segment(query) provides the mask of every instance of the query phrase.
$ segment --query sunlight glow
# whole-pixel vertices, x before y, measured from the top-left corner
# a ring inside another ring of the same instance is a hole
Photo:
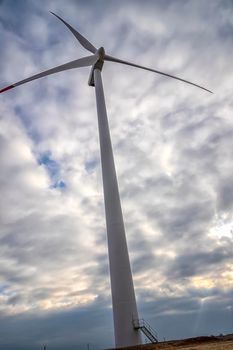
[[[233,235],[233,221],[229,218],[227,213],[225,213],[218,217],[215,218],[214,227],[211,228],[210,233],[209,231],[210,236],[219,238],[220,240],[222,237],[226,237],[231,238]]]
[[[196,288],[200,288],[209,289],[215,287],[215,284],[213,280],[212,279],[200,276],[197,276],[192,279],[192,283],[195,287]]]

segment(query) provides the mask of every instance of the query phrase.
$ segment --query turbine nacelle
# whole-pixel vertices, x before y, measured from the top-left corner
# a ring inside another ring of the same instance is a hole
[[[98,55],[98,59],[93,65],[91,69],[91,70],[88,81],[88,85],[94,87],[94,70],[96,69],[100,69],[98,70],[102,71],[102,69],[104,62],[105,55],[105,51],[103,47],[101,47],[96,51],[95,55]]]

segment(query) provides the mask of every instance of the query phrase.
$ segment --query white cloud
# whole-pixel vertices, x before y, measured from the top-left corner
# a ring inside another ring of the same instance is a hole
[[[187,2],[185,6],[179,1],[165,6],[163,2],[146,1],[143,8],[140,2],[98,3],[87,5],[70,1],[66,6],[60,1],[51,1],[45,5],[57,12],[91,39],[97,45],[103,43],[113,55],[176,74],[214,90],[214,96],[182,83],[124,66],[105,63],[103,77],[114,151],[127,233],[140,309],[157,322],[161,333],[167,329],[162,320],[169,313],[180,315],[186,312],[196,312],[203,293],[215,293],[213,299],[221,301],[215,312],[230,305],[225,293],[232,293],[232,276],[231,255],[232,235],[226,233],[232,222],[232,120],[231,87],[232,57],[230,7],[218,0],[208,4]],[[94,90],[87,85],[89,69],[81,69],[76,71],[64,72],[18,88],[1,96],[1,237],[1,258],[0,309],[6,314],[48,310],[80,310],[84,306],[93,310],[101,299],[109,309],[110,297],[106,244],[105,227]],[[54,17],[49,18],[42,5],[35,2],[27,7],[28,17],[21,15],[17,21],[11,16],[9,26],[2,22],[1,74],[3,81],[14,81],[85,54],[73,37]],[[56,163],[56,174],[52,176],[48,165],[38,162],[43,154],[49,154],[50,159]],[[53,187],[55,181],[64,181],[65,189]],[[186,333],[177,332],[175,336],[189,336],[191,331],[185,328]],[[10,10],[5,3],[3,13],[9,16]],[[218,221],[225,217],[221,229]],[[219,324],[212,322],[213,330]]]

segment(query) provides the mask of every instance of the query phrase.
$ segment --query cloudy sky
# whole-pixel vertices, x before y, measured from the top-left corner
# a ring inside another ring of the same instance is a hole
[[[50,14],[49,10],[56,12],[87,37],[97,47],[104,46],[109,54],[173,74],[195,82],[212,90],[212,94],[174,80],[118,64],[106,63],[103,70],[103,78],[114,152],[139,312],[158,332],[159,340],[233,332],[233,185],[232,59],[233,55],[233,1],[131,0],[66,1],[62,0],[0,0],[0,68],[1,88],[38,72],[83,56],[87,53],[62,23]],[[6,350],[40,349],[45,343],[49,349],[86,349],[89,343],[91,350],[114,346],[112,313],[97,124],[94,89],[87,85],[89,67],[57,74],[19,87],[0,96],[1,220],[0,243],[0,347]]]

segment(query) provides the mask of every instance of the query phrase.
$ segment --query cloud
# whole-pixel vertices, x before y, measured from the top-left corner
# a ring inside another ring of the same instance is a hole
[[[232,245],[232,148],[232,62],[232,2],[212,1],[209,5],[198,2],[145,1],[143,7],[140,1],[96,2],[68,1],[65,7],[63,1],[51,1],[43,2],[27,1],[23,3],[1,1],[0,27],[1,31],[1,78],[4,85],[86,54],[66,28],[46,11],[51,10],[60,15],[90,39],[98,47],[103,45],[110,54],[177,75],[201,84],[214,91],[213,96],[180,82],[129,67],[106,63],[103,70],[105,93],[130,255],[140,313],[158,330],[160,339],[183,337],[195,335],[231,332],[231,302],[233,286]],[[2,331],[1,344],[6,349],[32,348],[48,344],[50,348],[84,346],[89,342],[98,347],[111,347],[113,343],[111,313],[111,302],[100,161],[94,90],[87,85],[89,68],[62,73],[27,84],[1,95],[0,113],[1,181],[1,226],[0,303]]]

